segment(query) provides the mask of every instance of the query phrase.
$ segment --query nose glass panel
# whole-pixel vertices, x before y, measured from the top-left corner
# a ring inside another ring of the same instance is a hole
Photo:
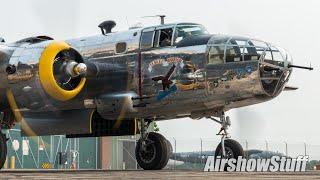
[[[289,77],[291,70],[284,66],[292,61],[291,56],[283,49],[266,42],[248,38],[231,36],[221,35],[215,35],[208,41],[208,56],[207,63],[210,64],[233,63],[248,61],[258,61],[259,63],[261,83],[266,93],[271,96],[276,95],[283,86]]]
[[[283,88],[285,84],[288,80],[292,70],[287,68],[287,64],[291,63],[292,61],[291,56],[283,49],[279,47],[275,46],[269,44],[269,48],[265,50],[265,56],[262,60],[261,58],[260,67],[260,73],[261,83],[266,93],[271,96],[275,96],[280,93]]]
[[[208,46],[210,49],[208,62],[209,64],[228,63],[245,61],[258,60],[262,61],[267,60],[271,61],[267,61],[273,64],[277,64],[279,62],[285,61],[288,57],[286,51],[281,48],[277,47],[265,42],[257,40],[242,37],[238,37],[222,35],[215,35],[208,41]],[[275,63],[272,61],[278,61]]]

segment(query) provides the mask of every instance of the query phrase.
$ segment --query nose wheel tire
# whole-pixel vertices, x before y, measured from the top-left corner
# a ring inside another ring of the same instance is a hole
[[[164,168],[168,162],[170,154],[170,150],[169,145],[166,139],[160,134],[152,132],[151,132],[147,134],[147,138],[144,143],[146,144],[142,145],[142,140],[140,139],[137,144],[135,151],[136,159],[139,166],[145,170],[159,170]]]
[[[230,158],[234,158],[236,159],[240,156],[244,157],[244,152],[242,146],[236,141],[232,139],[227,139],[224,141],[226,156],[225,158],[230,159]],[[220,142],[216,149],[215,153],[215,157],[220,156],[222,159],[222,146]]]
[[[6,140],[7,142],[6,137],[6,136],[0,132],[0,169],[2,169],[6,159],[7,153],[7,147]]]
[[[245,157],[244,156],[244,152],[242,146],[236,141],[232,139],[226,139],[225,141],[224,139],[225,152],[225,156],[224,158],[228,159],[233,158],[237,160],[239,156]],[[216,159],[219,155],[220,158],[223,158],[222,151],[222,146],[220,142],[216,149],[215,153],[215,157]],[[227,165],[224,169],[226,171],[227,169]]]

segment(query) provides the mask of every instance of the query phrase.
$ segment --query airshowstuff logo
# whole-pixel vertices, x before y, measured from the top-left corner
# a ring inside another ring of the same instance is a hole
[[[204,166],[204,171],[230,171],[228,172],[237,171],[237,172],[244,171],[251,172],[255,171],[260,172],[274,172],[278,171],[282,172],[305,171],[307,162],[310,158],[307,156],[299,156],[295,159],[284,157],[274,156],[269,159],[246,159],[241,156],[240,155],[237,159],[233,158],[227,159],[219,157],[215,158],[214,156],[208,156],[205,167]]]

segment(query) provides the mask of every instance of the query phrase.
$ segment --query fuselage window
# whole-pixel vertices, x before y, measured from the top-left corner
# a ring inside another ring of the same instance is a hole
[[[212,64],[217,64],[224,63],[224,48],[226,47],[222,46],[213,46],[210,48],[209,55],[209,62],[207,63]]]
[[[117,54],[122,53],[126,52],[127,46],[128,45],[124,42],[120,42],[122,43],[117,43],[116,46],[116,53],[119,53]]]
[[[242,54],[241,49],[235,40],[230,40],[230,41],[226,48],[226,62],[237,62],[242,61]]]
[[[152,47],[153,39],[153,37],[154,31],[149,31],[151,32],[143,32],[141,37],[140,48],[143,49],[148,49]]]
[[[244,55],[245,59],[245,61],[255,60],[259,60],[264,54],[264,52],[266,53],[265,56],[268,60],[272,60],[272,55],[273,57],[271,50],[270,52],[270,47],[264,42],[254,40],[250,40],[249,42],[248,40],[247,49],[246,47],[248,54],[247,54]]]

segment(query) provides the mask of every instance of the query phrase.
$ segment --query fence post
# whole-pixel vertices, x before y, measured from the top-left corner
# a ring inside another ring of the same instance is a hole
[[[174,170],[176,167],[176,140],[173,136],[175,147],[175,153],[174,158],[175,156],[174,163]]]
[[[22,137],[22,152],[21,150],[22,154],[21,152],[22,158],[22,164],[21,168],[25,167],[24,166],[24,156],[23,151],[24,153],[23,149],[24,143],[24,137]]]
[[[248,159],[249,158],[248,153],[248,142],[249,141],[245,140],[246,146],[246,159]]]
[[[268,143],[265,139],[266,147],[266,151],[270,151],[268,149]]]
[[[201,166],[203,163],[203,158],[202,160],[203,152],[203,145],[202,147],[203,143],[202,138],[200,138],[201,144],[201,156],[200,154],[201,158],[200,156],[201,162]]]
[[[286,156],[288,156],[288,154],[287,143],[288,142],[284,141],[285,142],[285,146]]]
[[[51,167],[54,168],[54,151],[53,153],[54,149],[54,139],[52,138],[54,138],[52,134],[50,137],[50,157]]]
[[[133,136],[135,137],[135,150],[137,146],[137,135]],[[135,158],[136,171],[138,168],[137,158]]]
[[[98,169],[98,161],[97,163],[98,159],[98,137],[96,137],[95,140],[95,169]]]
[[[62,139],[62,135],[60,135],[61,147],[60,147],[60,151],[62,153],[63,150],[63,139]],[[61,169],[63,169],[64,165],[60,165]],[[59,166],[58,166],[58,169],[59,169]],[[58,161],[59,162],[59,161]],[[59,163],[58,164],[59,164]]]
[[[37,160],[38,168],[40,168],[39,163],[40,165],[40,148],[39,150],[40,142],[40,138],[38,135],[37,140],[37,151],[38,149]]]

